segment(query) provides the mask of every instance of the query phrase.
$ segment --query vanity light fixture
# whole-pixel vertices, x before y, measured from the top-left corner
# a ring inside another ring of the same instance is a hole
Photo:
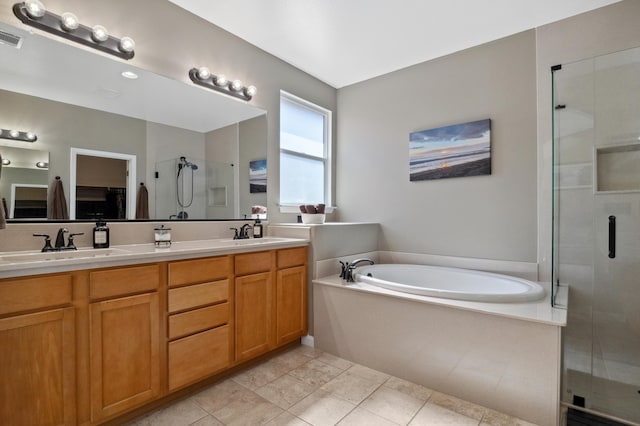
[[[27,132],[15,130],[0,129],[0,138],[19,141],[28,142],[34,142],[37,140],[37,136],[32,132]]]
[[[195,84],[233,96],[247,101],[251,100],[257,91],[256,87],[251,85],[245,87],[240,80],[229,81],[224,75],[213,75],[208,68],[204,67],[189,69],[189,77]]]
[[[90,27],[81,24],[73,13],[67,12],[60,15],[47,11],[41,0],[27,0],[13,5],[13,13],[25,24],[53,34],[82,44],[116,56],[125,59],[131,59],[134,55],[135,42],[129,37],[117,38],[109,34],[105,27],[98,25]]]

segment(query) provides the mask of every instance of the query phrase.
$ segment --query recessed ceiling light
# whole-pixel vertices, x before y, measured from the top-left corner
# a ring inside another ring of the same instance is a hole
[[[120,74],[124,77],[128,79],[137,79],[138,77],[139,76],[135,73],[131,71],[124,71]]]

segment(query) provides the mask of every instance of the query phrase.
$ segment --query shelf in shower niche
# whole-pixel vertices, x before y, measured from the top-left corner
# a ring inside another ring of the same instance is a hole
[[[625,144],[595,147],[594,153],[595,173],[595,192],[600,193],[640,192],[640,142],[634,142]]]

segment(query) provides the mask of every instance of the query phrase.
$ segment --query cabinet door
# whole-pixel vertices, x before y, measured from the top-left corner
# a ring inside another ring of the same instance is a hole
[[[157,397],[160,391],[159,332],[159,305],[157,293],[115,299],[91,304],[90,332],[91,356],[91,413],[93,422],[127,410]]]
[[[277,345],[281,345],[290,342],[303,336],[307,333],[307,311],[306,307],[307,303],[306,280],[306,267],[300,266],[277,271],[276,292],[276,339]]]
[[[76,425],[75,386],[75,343],[74,308],[67,308],[13,317],[0,320],[0,407],[0,423],[14,425]]]
[[[271,326],[272,322],[272,273],[261,273],[235,278],[235,316],[236,338],[235,347],[236,361],[241,361],[249,359],[266,352],[270,349],[272,340]]]

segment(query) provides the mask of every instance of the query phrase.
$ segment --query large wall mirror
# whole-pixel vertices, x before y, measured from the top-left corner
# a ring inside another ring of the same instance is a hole
[[[48,186],[50,197],[56,176],[63,182],[71,219],[85,220],[103,217],[107,219],[135,219],[137,194],[143,183],[148,193],[149,218],[157,220],[200,220],[239,219],[250,216],[252,205],[267,206],[266,193],[253,191],[250,182],[250,165],[265,160],[267,152],[267,127],[266,112],[245,102],[181,81],[177,81],[133,67],[121,60],[114,59],[0,22],[0,31],[22,37],[20,48],[0,43],[0,128],[34,132],[38,139],[34,143],[0,139],[0,152],[3,157],[16,156],[16,152],[39,152],[48,166],[42,169],[33,168],[34,178],[12,171],[13,164],[4,166],[0,184],[0,196],[10,201],[12,185],[40,185],[39,195]],[[43,220],[42,202],[38,207],[12,216],[10,221]],[[98,152],[97,157],[128,158],[123,166],[103,161],[96,167],[90,152]],[[116,200],[117,206],[101,207],[109,204],[107,198]],[[127,175],[132,169],[136,179],[128,179]],[[185,76],[190,67],[198,64],[185,64]]]

